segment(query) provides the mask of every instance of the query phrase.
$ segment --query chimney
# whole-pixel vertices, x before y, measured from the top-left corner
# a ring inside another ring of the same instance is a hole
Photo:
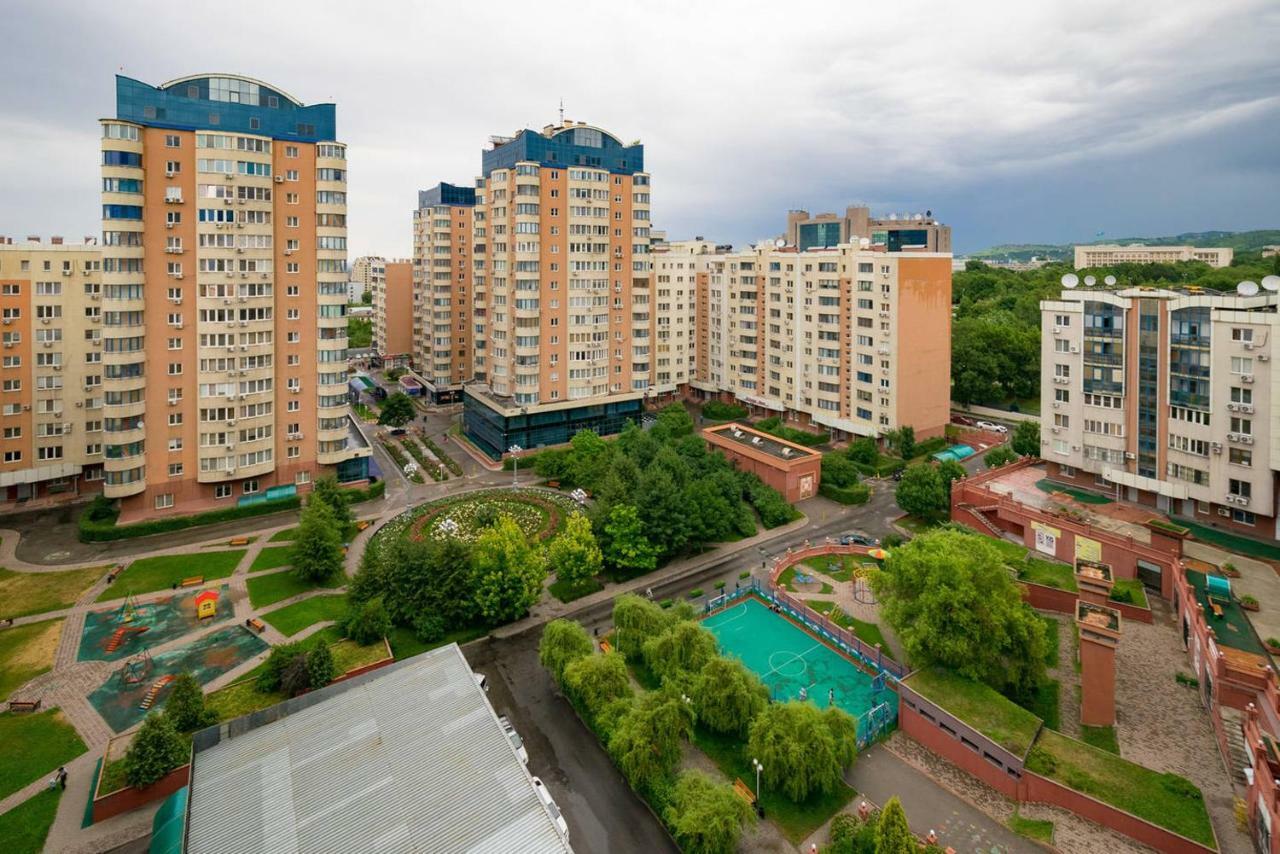
[[[55,235],[50,237],[50,243],[53,245],[63,245],[63,237]]]

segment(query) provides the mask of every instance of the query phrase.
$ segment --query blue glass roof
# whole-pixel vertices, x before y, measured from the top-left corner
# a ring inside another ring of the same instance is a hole
[[[494,169],[513,168],[517,162],[534,162],[542,165],[563,167],[578,166],[604,169],[612,173],[631,174],[644,171],[643,145],[638,143],[627,147],[611,134],[587,126],[574,126],[556,130],[550,138],[535,130],[522,130],[512,141],[482,153],[483,176],[487,178]]]
[[[116,76],[117,102],[117,118],[149,126],[185,130],[241,132],[271,137],[275,139],[315,142],[336,140],[336,109],[334,104],[303,105],[281,90],[238,75],[211,75],[183,78],[158,87],[120,75]],[[211,89],[218,89],[218,81],[231,83],[256,93],[257,103],[238,103],[211,97]]]
[[[474,187],[462,187],[443,182],[435,187],[427,190],[420,190],[418,194],[418,207],[420,208],[442,205],[474,206],[476,202],[476,193]]]

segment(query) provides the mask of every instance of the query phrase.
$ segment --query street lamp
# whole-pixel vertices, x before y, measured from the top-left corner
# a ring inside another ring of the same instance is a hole
[[[760,795],[760,778],[763,770],[763,766],[758,759],[753,758],[751,763],[756,772],[757,781],[756,788],[756,797],[757,803],[759,803]]]
[[[518,456],[514,456],[519,454],[524,449],[519,445],[513,443],[508,449],[509,453],[513,454],[513,487],[518,486]]]

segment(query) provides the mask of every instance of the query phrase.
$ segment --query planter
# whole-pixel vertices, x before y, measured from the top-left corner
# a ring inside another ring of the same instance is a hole
[[[1233,568],[1229,569],[1222,567],[1220,571],[1222,575],[1228,578],[1241,578],[1241,573],[1237,569]]]
[[[1280,655],[1280,644],[1274,644],[1270,642],[1266,642],[1264,645],[1269,654],[1276,655]]]
[[[1242,610],[1254,612],[1260,611],[1260,604],[1241,601],[1239,604]]]

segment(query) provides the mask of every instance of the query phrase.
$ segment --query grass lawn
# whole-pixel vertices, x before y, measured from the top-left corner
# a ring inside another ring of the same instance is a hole
[[[851,581],[854,571],[860,563],[853,556],[845,555],[823,555],[805,560],[803,564],[839,582]]]
[[[106,574],[107,567],[93,567],[59,572],[20,573],[0,568],[0,613],[0,617],[9,618],[25,616],[70,607],[80,595]]]
[[[114,792],[127,787],[128,785],[126,773],[126,757],[122,755],[117,758],[110,760],[103,766],[97,791],[103,794]],[[179,733],[179,737],[183,740],[186,752],[191,750],[192,735],[184,733]]]
[[[291,562],[293,550],[292,546],[264,547],[255,558],[251,564],[248,571],[252,573],[270,569],[274,569],[289,566]]]
[[[921,534],[937,526],[937,523],[926,520],[916,516],[906,515],[894,520],[894,524],[907,530],[916,535]]]
[[[1114,601],[1131,604],[1143,608],[1149,607],[1147,597],[1143,583],[1137,579],[1117,579],[1114,584],[1109,598]]]
[[[248,578],[246,582],[251,604],[254,608],[264,607],[302,593],[321,588],[336,588],[345,584],[348,579],[344,574],[337,574],[324,583],[316,584],[299,579],[290,569]]]
[[[987,537],[985,541],[993,545],[1000,552],[1006,563],[1016,566],[1026,558],[1028,551],[1027,547],[1020,543],[1015,543],[1008,540]],[[970,529],[960,529],[966,533],[973,534]]]
[[[87,750],[86,746],[60,710],[52,709],[41,713],[18,715],[11,713],[0,714],[0,799],[49,774]]]
[[[229,577],[246,553],[245,549],[156,556],[135,561],[95,600],[100,602],[123,598],[130,593],[136,594],[152,592],[169,588],[187,578],[202,576],[206,581]]]
[[[603,590],[603,585],[593,578],[584,583],[574,584],[558,580],[549,585],[550,593],[561,601],[568,603],[587,595]]]
[[[298,527],[287,528],[277,532],[270,537],[268,542],[275,542],[292,541],[297,537]]]
[[[1060,698],[1061,686],[1058,680],[1047,678],[1032,698],[1024,704],[1018,704],[1043,721],[1045,726],[1054,729],[1060,729]]]
[[[1121,755],[1114,727],[1105,725],[1100,727],[1081,725],[1081,740],[1087,744],[1098,749],[1117,755]]]
[[[820,591],[800,591],[794,586],[797,582],[796,577],[796,567],[792,566],[783,571],[778,580],[778,585],[791,592],[820,592],[824,594],[829,594],[833,592],[832,586],[815,578],[814,581],[820,584]]]
[[[1047,479],[1042,479],[1036,482],[1037,488],[1046,493],[1051,494],[1057,492],[1066,494],[1075,500],[1083,504],[1103,505],[1113,503],[1112,499],[1096,493],[1082,490]]]
[[[1047,667],[1053,668],[1058,665],[1060,657],[1060,644],[1059,625],[1057,620],[1046,615],[1037,615],[1045,627],[1046,650],[1045,661]]]
[[[1016,808],[1013,814],[1009,819],[1007,823],[1010,829],[1022,836],[1047,844],[1052,843],[1054,828],[1054,822],[1047,820],[1031,819],[1020,816]]]
[[[261,616],[262,619],[286,636],[291,636],[316,623],[340,619],[346,612],[347,600],[345,595],[323,595],[309,598]]]
[[[827,616],[838,625],[853,632],[856,636],[865,643],[872,646],[879,644],[884,651],[888,654],[889,648],[877,624],[860,620],[849,615],[837,606],[834,602],[818,600],[806,600],[806,604],[814,610]]]
[[[1214,844],[1213,830],[1200,791],[1186,779],[1173,774],[1162,774],[1049,730],[1044,730],[1027,761],[1026,768],[1212,848]]]
[[[1018,580],[1073,592],[1078,589],[1074,576],[1074,568],[1068,565],[1048,561],[1037,558],[1025,558],[1012,564],[1018,575]]]
[[[45,790],[0,816],[0,837],[6,840],[5,850],[13,854],[39,854],[43,849],[47,835],[56,815],[59,800],[62,793],[61,789]]]
[[[1193,521],[1177,517],[1174,521],[1190,530],[1194,538],[1237,554],[1270,560],[1280,560],[1280,547],[1260,542],[1244,537],[1202,525]]]
[[[1019,757],[1024,756],[1041,726],[1041,719],[1002,696],[993,689],[940,668],[919,670],[904,683],[924,697],[960,719]]]
[[[471,626],[449,632],[442,639],[429,643],[421,641],[414,633],[412,629],[396,626],[389,637],[393,653],[398,661],[450,643],[464,644],[488,634],[489,628],[485,626]]]
[[[843,783],[828,795],[815,795],[803,803],[795,803],[779,792],[771,791],[768,786],[762,786],[760,801],[767,818],[774,822],[792,844],[798,846],[810,835],[850,802],[857,792]],[[734,737],[709,732],[700,727],[695,730],[694,744],[706,754],[729,780],[740,779],[754,789],[755,774],[751,767],[744,742]]]
[[[51,669],[59,642],[63,619],[38,622],[7,629],[0,633],[0,700],[7,698],[9,694],[33,678]]]

